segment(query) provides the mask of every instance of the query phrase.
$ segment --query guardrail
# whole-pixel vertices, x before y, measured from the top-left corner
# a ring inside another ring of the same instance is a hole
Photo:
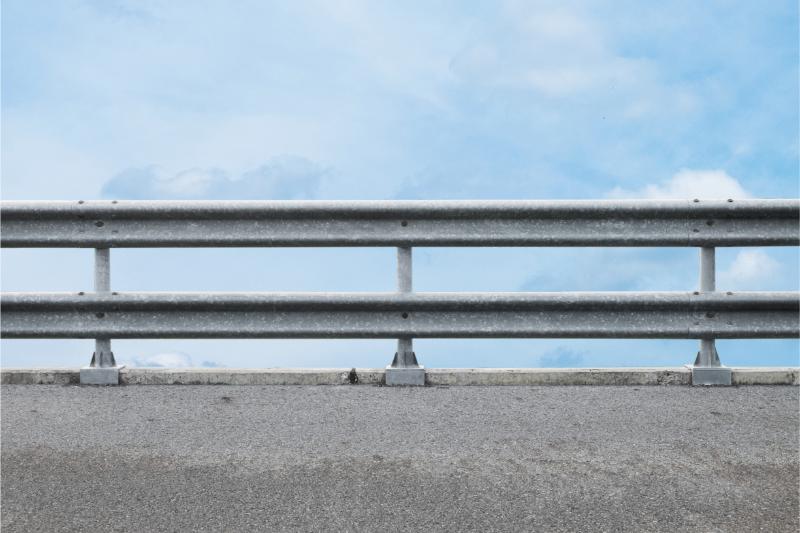
[[[424,384],[425,373],[413,350],[413,338],[440,337],[700,338],[700,349],[692,369],[694,384],[730,384],[730,369],[721,365],[715,346],[715,338],[786,338],[800,336],[800,295],[795,292],[716,292],[715,287],[715,246],[797,246],[800,242],[800,200],[699,201],[682,201],[326,201],[148,202],[142,201],[0,202],[1,244],[6,247],[95,247],[95,291],[91,293],[2,293],[2,335],[7,338],[96,338],[96,346],[90,366],[81,369],[81,383],[118,384],[119,370],[111,350],[111,338],[398,338],[398,349],[386,373],[386,384]],[[667,246],[700,248],[700,287],[694,292],[548,293],[413,293],[412,288],[412,248],[416,246]],[[397,293],[116,293],[110,287],[110,249],[118,247],[295,247],[300,246],[397,246]]]

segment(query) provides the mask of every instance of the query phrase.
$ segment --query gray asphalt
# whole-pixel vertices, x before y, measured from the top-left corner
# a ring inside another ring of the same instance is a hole
[[[71,386],[2,386],[2,531],[510,531],[770,531],[800,531],[798,387],[691,388],[687,387],[471,387],[396,389],[382,387],[138,386],[98,388]]]

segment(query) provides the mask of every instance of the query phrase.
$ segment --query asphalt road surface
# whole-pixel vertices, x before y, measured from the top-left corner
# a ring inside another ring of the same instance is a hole
[[[107,388],[68,386],[2,386],[2,529],[4,533],[23,531],[607,531],[798,532],[799,442],[798,387],[693,388],[689,387],[467,387],[389,388],[373,386],[134,386]]]

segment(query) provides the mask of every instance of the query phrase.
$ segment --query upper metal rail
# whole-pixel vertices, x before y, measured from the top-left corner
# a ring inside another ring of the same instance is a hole
[[[722,246],[787,246],[800,244],[800,200],[590,200],[584,201],[201,201],[10,201],[0,202],[1,245],[5,247],[209,247],[386,246],[406,247],[421,246],[677,246],[717,247]]]

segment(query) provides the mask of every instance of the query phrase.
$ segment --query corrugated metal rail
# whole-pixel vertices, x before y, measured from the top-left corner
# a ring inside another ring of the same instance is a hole
[[[429,338],[476,337],[693,338],[763,338],[796,336],[800,303],[795,293],[694,294],[690,293],[468,293],[457,294],[427,293],[408,295],[388,293],[341,294],[302,294],[120,293],[112,295],[39,294],[9,293],[3,296],[3,329],[6,337],[123,338],[372,338],[423,337]]]
[[[702,344],[693,368],[696,383],[730,383],[730,370],[720,364],[713,339],[797,337],[800,332],[800,296],[793,292],[715,292],[715,246],[797,246],[800,242],[800,200],[644,201],[608,201],[396,201],[296,202],[292,201],[180,202],[97,201],[87,202],[1,202],[0,211],[3,247],[95,247],[95,293],[3,293],[2,298],[2,334],[6,337],[97,338],[92,364],[85,369],[85,382],[114,382],[118,372],[110,346],[110,338],[331,338],[398,338],[398,350],[387,372],[387,382],[399,384],[424,383],[424,369],[418,365],[412,346],[412,337],[533,337],[640,338],[698,338]],[[674,293],[412,293],[412,250],[414,246],[691,246],[700,248],[700,286],[698,292]],[[118,247],[199,247],[390,246],[398,248],[398,290],[394,293],[274,293],[226,294],[204,293],[115,293],[110,288],[110,249]]]
[[[794,200],[691,201],[660,201],[618,200],[612,201],[329,201],[141,202],[6,202],[2,203],[3,245],[18,247],[141,247],[394,246],[764,246],[797,244],[798,203]]]

